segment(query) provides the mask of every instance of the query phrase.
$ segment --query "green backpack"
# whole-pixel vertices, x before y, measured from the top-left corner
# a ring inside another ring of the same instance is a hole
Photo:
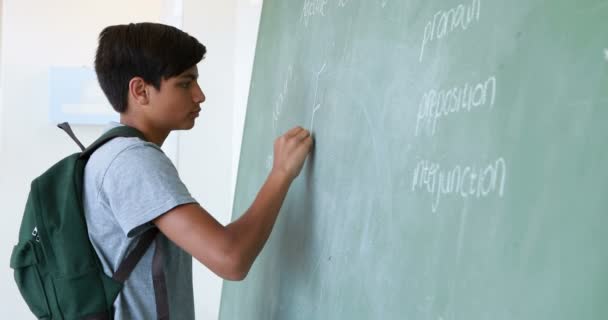
[[[112,129],[104,134],[89,147],[85,149],[75,136],[67,123],[57,125],[67,132],[82,150],[61,160],[32,182],[19,233],[19,241],[12,251],[10,263],[17,286],[30,309],[38,319],[95,320],[113,320],[113,303],[121,290],[124,282],[156,237],[159,229],[153,228],[144,233],[137,245],[126,257],[112,277],[107,276],[104,272],[100,261],[89,239],[82,201],[84,170],[86,164],[92,153],[105,143],[116,137],[138,137],[145,140],[143,134],[134,128],[123,126]],[[162,246],[157,244],[152,264],[158,319],[168,319],[168,308],[165,283],[162,267]]]

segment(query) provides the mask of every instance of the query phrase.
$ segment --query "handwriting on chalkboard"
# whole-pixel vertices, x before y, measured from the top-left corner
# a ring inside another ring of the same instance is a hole
[[[275,101],[273,109],[272,118],[273,128],[275,136],[279,133],[277,132],[278,126],[278,122],[284,106],[285,101],[289,91],[289,84],[293,75],[293,67],[290,65],[287,70],[287,74],[285,82],[284,82],[282,90]]]
[[[419,58],[419,62],[423,60],[425,49],[428,44],[434,41],[439,40],[456,31],[459,29],[466,30],[470,24],[476,21],[479,21],[481,12],[481,0],[473,0],[469,5],[461,4],[446,11],[440,11],[436,12],[431,20],[426,24],[423,35]]]
[[[311,121],[310,131],[312,134],[314,127],[314,120],[315,114],[317,111],[321,106],[321,105],[317,100],[319,84],[319,80],[321,75],[324,71],[326,67],[326,63],[324,63],[320,69],[316,74],[315,85],[315,90],[314,95],[312,112]]]
[[[470,85],[469,83],[449,89],[434,89],[429,91],[424,94],[420,102],[415,129],[415,137],[422,133],[432,136],[435,134],[438,120],[442,117],[461,112],[469,112],[475,108],[485,106],[492,108],[495,104],[497,89],[497,81],[495,76],[491,76],[486,81]]]
[[[274,160],[273,154],[269,154],[266,159],[265,166],[267,170],[271,170],[273,166],[273,158]]]
[[[283,111],[284,105],[288,95],[290,83],[292,79],[293,75],[293,69],[292,65],[288,65],[286,77],[280,92],[275,101],[272,112],[272,125],[273,129],[274,137],[276,137],[280,134],[278,126],[281,115]],[[273,161],[273,155],[271,154],[267,156],[265,165],[268,170],[272,169]]]
[[[604,55],[606,60],[608,61],[608,49],[604,49]]]
[[[431,208],[433,213],[436,211],[443,196],[452,195],[464,198],[480,198],[495,194],[501,197],[503,196],[507,174],[507,167],[505,159],[501,157],[496,160],[484,166],[463,166],[457,165],[450,169],[442,168],[440,164],[427,160],[423,160],[419,161],[413,172],[412,185],[412,191],[420,191],[432,194],[433,198]]]
[[[327,4],[328,0],[305,0],[302,11],[301,19],[306,27],[308,25],[311,17],[320,15],[323,16],[325,15],[325,7]]]
[[[348,4],[350,0],[338,0],[338,7],[344,7]]]

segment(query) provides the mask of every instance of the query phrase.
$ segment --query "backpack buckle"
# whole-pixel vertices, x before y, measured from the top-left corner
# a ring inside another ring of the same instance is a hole
[[[33,230],[32,232],[32,236],[33,236],[36,242],[40,242],[40,239],[39,234],[37,229],[37,225]]]

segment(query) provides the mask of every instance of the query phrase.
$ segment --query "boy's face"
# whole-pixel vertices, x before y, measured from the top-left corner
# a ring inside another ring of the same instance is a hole
[[[154,127],[164,130],[185,130],[190,129],[194,126],[195,120],[198,116],[201,109],[200,104],[205,101],[205,96],[197,82],[198,76],[198,70],[196,65],[188,69],[178,76],[167,79],[161,79],[160,90],[156,90],[153,86],[150,86],[150,108],[148,108],[148,119],[154,122]]]

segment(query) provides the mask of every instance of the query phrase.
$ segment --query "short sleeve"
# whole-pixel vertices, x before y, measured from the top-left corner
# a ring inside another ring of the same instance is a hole
[[[128,147],[116,155],[107,170],[102,181],[99,196],[108,205],[122,230],[129,237],[135,237],[153,226],[151,221],[179,205],[197,202],[191,195],[181,180],[176,169],[170,160],[160,149],[149,143],[142,142]]]

